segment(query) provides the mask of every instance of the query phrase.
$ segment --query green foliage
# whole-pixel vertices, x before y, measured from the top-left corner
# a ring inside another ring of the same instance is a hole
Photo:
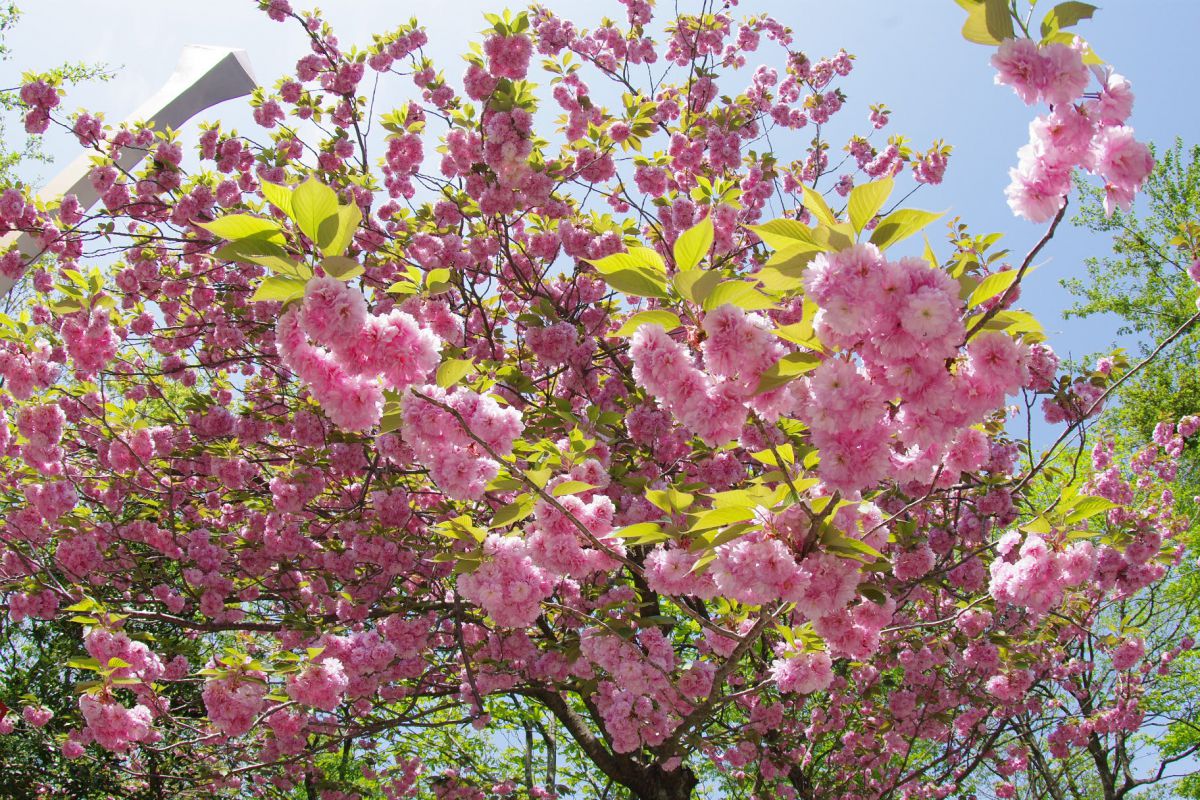
[[[1072,222],[1095,232],[1113,235],[1112,256],[1087,259],[1088,278],[1063,281],[1063,285],[1078,300],[1067,312],[1067,317],[1088,318],[1108,314],[1118,319],[1117,335],[1133,340],[1132,352],[1143,357],[1196,313],[1197,286],[1185,273],[1192,260],[1200,256],[1200,144],[1188,148],[1178,139],[1171,149],[1156,154],[1158,164],[1144,186],[1144,210],[1116,211],[1110,219],[1104,216],[1100,189],[1081,187],[1082,206]],[[1145,442],[1158,422],[1200,412],[1200,373],[1195,369],[1200,332],[1194,327],[1125,385],[1120,405],[1105,417],[1112,429]]]
[[[1083,189],[1083,203],[1073,222],[1092,231],[1112,235],[1112,256],[1087,259],[1088,278],[1062,282],[1077,301],[1066,316],[1086,319],[1105,315],[1118,319],[1116,334],[1128,342],[1133,361],[1150,355],[1161,341],[1187,325],[1196,310],[1197,286],[1185,272],[1200,250],[1200,145],[1186,146],[1178,139],[1170,149],[1156,153],[1157,166],[1145,184],[1143,208],[1105,217],[1100,189]],[[1118,441],[1118,460],[1124,460],[1150,439],[1157,424],[1200,412],[1200,375],[1195,366],[1200,343],[1200,329],[1193,325],[1124,386],[1119,403],[1105,411],[1101,422]],[[1190,548],[1172,579],[1151,597],[1132,600],[1128,612],[1130,620],[1150,619],[1152,624],[1141,623],[1170,646],[1172,636],[1200,629],[1200,573],[1194,556],[1200,541],[1200,513],[1192,499],[1200,493],[1200,455],[1194,443],[1183,455],[1176,483],[1176,510],[1191,521],[1182,541]],[[1200,661],[1194,651],[1184,654],[1169,675],[1154,680],[1145,700],[1147,713],[1161,728],[1148,744],[1164,759],[1182,759],[1168,774],[1186,773],[1190,755],[1200,744],[1200,730],[1194,722],[1200,715]],[[1193,775],[1172,788],[1175,796],[1200,798],[1200,781]]]

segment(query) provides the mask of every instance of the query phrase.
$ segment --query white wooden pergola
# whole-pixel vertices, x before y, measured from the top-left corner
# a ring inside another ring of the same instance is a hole
[[[248,95],[257,85],[245,51],[217,46],[191,45],[184,48],[174,72],[163,86],[127,119],[127,123],[152,122],[156,128],[177,128],[202,111],[224,101]],[[39,199],[47,203],[55,202],[68,194],[74,194],[85,211],[100,200],[88,177],[92,167],[90,154],[84,153],[49,181],[39,193]],[[0,238],[0,252],[7,252],[14,244],[29,264],[44,252],[36,236],[23,232],[12,232]],[[144,149],[123,147],[118,167],[126,171],[133,169],[148,154]],[[10,278],[0,274],[0,298],[6,296],[16,283]]]

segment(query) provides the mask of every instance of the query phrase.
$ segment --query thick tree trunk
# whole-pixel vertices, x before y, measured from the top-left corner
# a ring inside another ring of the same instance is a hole
[[[636,781],[626,784],[640,800],[691,800],[698,781],[692,769],[684,767],[668,772],[656,766],[641,769]]]
[[[682,766],[669,772],[657,764],[646,764],[630,755],[614,753],[602,739],[593,734],[584,720],[573,710],[562,696],[550,690],[526,690],[524,694],[537,700],[561,722],[585,754],[599,770],[614,782],[629,789],[639,800],[691,800],[698,781],[693,770]]]

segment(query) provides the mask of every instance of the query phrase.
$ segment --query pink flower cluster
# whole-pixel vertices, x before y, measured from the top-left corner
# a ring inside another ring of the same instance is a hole
[[[20,99],[29,109],[26,113],[24,122],[26,131],[32,134],[44,133],[48,129],[50,121],[50,112],[59,105],[60,99],[57,89],[44,80],[39,79],[23,85],[20,90]]]
[[[986,440],[968,431],[971,426],[1001,406],[1006,395],[1014,393],[1028,380],[1025,350],[1009,336],[992,331],[974,336],[953,372],[946,365],[960,358],[960,346],[965,336],[958,282],[921,259],[886,260],[875,246],[866,244],[815,257],[804,276],[807,293],[820,307],[813,328],[823,343],[855,354],[855,358],[836,357],[825,360],[812,374],[794,383],[799,417],[810,427],[812,440],[821,450],[820,474],[829,487],[853,492],[889,477],[902,481],[928,482],[943,463],[952,473],[941,476],[952,484],[959,472],[978,469],[987,458]],[[892,413],[891,401],[901,399],[900,414]]]
[[[439,339],[407,313],[395,310],[383,315],[369,315],[362,293],[329,276],[310,279],[302,306],[286,311],[277,324],[277,346],[282,360],[304,381],[333,423],[346,430],[365,430],[377,424],[382,414],[384,388],[402,390],[425,379],[438,363]]]
[[[989,592],[996,601],[1023,607],[1038,616],[1044,615],[1062,601],[1064,589],[1069,586],[1077,586],[1091,578],[1095,569],[1095,555],[1091,542],[1083,541],[1074,543],[1061,553],[1053,551],[1040,536],[1030,535],[1014,553],[1020,534],[1016,532],[1009,532],[1000,539],[997,550],[1000,556],[991,563]]]
[[[522,80],[527,74],[532,53],[532,43],[528,37],[517,35],[502,36],[497,34],[487,38],[484,43],[484,53],[488,60],[488,70],[494,77],[515,80]]]
[[[164,667],[160,658],[144,643],[132,640],[122,631],[111,631],[97,627],[88,634],[84,641],[87,652],[98,661],[101,669],[112,669],[112,676],[116,678],[139,678],[148,683],[162,676],[164,672]],[[126,666],[114,666],[121,663]]]
[[[543,500],[536,502],[534,522],[527,528],[527,542],[529,553],[535,564],[553,574],[581,578],[598,571],[609,571],[619,564],[615,557],[625,555],[620,540],[608,538],[613,530],[614,505],[607,496],[597,495],[586,502],[575,496],[566,496],[557,501],[566,514]],[[602,545],[603,549],[595,547],[576,526],[576,522],[584,528]]]
[[[22,407],[17,418],[17,429],[27,441],[21,446],[21,454],[26,463],[43,474],[52,476],[61,474],[63,452],[59,444],[63,435],[66,418],[60,406],[52,403],[41,405],[27,405]]]
[[[464,598],[482,607],[495,622],[502,627],[523,628],[532,625],[541,611],[541,601],[552,594],[554,585],[550,575],[535,565],[525,544],[519,537],[507,537],[491,533],[484,542],[483,551],[486,560],[474,571],[460,575],[458,579],[458,590]]]
[[[324,658],[318,663],[310,664],[301,671],[289,677],[286,684],[287,695],[300,704],[325,711],[333,711],[342,701],[349,682],[341,662],[335,658]]]
[[[1133,130],[1124,124],[1132,110],[1133,96],[1128,81],[1111,70],[1095,69],[1100,86],[1097,98],[1078,103],[1089,84],[1089,74],[1079,49],[1059,43],[1040,45],[1027,39],[1005,40],[991,61],[998,71],[995,82],[1011,86],[1028,105],[1041,101],[1053,106],[1051,113],[1037,118],[1030,125],[1031,141],[1019,151],[1019,165],[1010,171],[1012,182],[1006,191],[1010,206],[1016,214],[1034,222],[1046,222],[1060,210],[1071,187],[1071,169],[1080,166],[1105,180],[1105,208],[1110,215],[1115,207],[1128,208],[1154,164],[1148,147],[1134,138]]]
[[[778,402],[786,396],[780,391],[755,396],[760,376],[786,352],[761,315],[746,313],[733,305],[723,305],[707,314],[702,325],[707,337],[702,347],[704,370],[696,365],[684,345],[674,340],[657,324],[642,325],[634,334],[630,348],[634,378],[688,429],[712,446],[724,444],[740,436],[750,407],[773,419],[783,410]]]
[[[833,683],[832,661],[827,651],[805,651],[800,653],[775,660],[770,668],[771,676],[781,692],[792,692],[800,694],[809,694],[826,689]]]
[[[651,627],[641,630],[635,643],[595,629],[582,632],[580,643],[581,655],[591,665],[604,671],[610,678],[599,681],[593,699],[611,739],[614,751],[620,753],[633,752],[641,747],[661,744],[674,730],[679,720],[691,706],[671,683],[670,676],[675,666],[675,655],[670,642],[659,629]],[[704,694],[711,689],[710,675],[704,688]]]
[[[482,496],[488,482],[496,476],[499,465],[472,436],[478,437],[497,456],[504,457],[511,453],[513,443],[523,432],[520,411],[503,407],[493,398],[462,388],[449,392],[433,385],[419,387],[419,393],[454,410],[454,414],[410,392],[402,400],[403,427],[402,435],[440,489],[454,499],[472,499]]]
[[[86,694],[80,697],[79,706],[86,725],[85,734],[90,736],[100,746],[112,752],[125,753],[133,743],[144,741],[151,737],[152,714],[147,706],[140,704],[128,708],[115,701],[106,701],[92,695]]]
[[[249,731],[263,708],[268,687],[262,676],[250,676],[242,674],[235,674],[225,678],[216,678],[207,680],[201,695],[210,721],[227,736],[239,736]]]

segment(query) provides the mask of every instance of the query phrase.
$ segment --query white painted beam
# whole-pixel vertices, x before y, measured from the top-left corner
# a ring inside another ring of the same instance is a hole
[[[213,46],[189,45],[182,52],[174,73],[162,87],[127,119],[126,123],[153,122],[156,129],[178,128],[197,114],[221,102],[249,94],[257,85],[245,51]],[[100,200],[88,177],[92,167],[91,154],[83,153],[51,180],[39,193],[39,199],[47,203],[55,202],[68,194],[74,194],[85,211]],[[12,232],[0,238],[0,253],[9,251],[14,243],[25,258],[27,266],[44,252],[36,236],[22,232]],[[145,150],[132,147],[123,148],[117,165],[123,170],[130,171],[149,154]],[[5,297],[15,282],[0,274],[0,298]]]

